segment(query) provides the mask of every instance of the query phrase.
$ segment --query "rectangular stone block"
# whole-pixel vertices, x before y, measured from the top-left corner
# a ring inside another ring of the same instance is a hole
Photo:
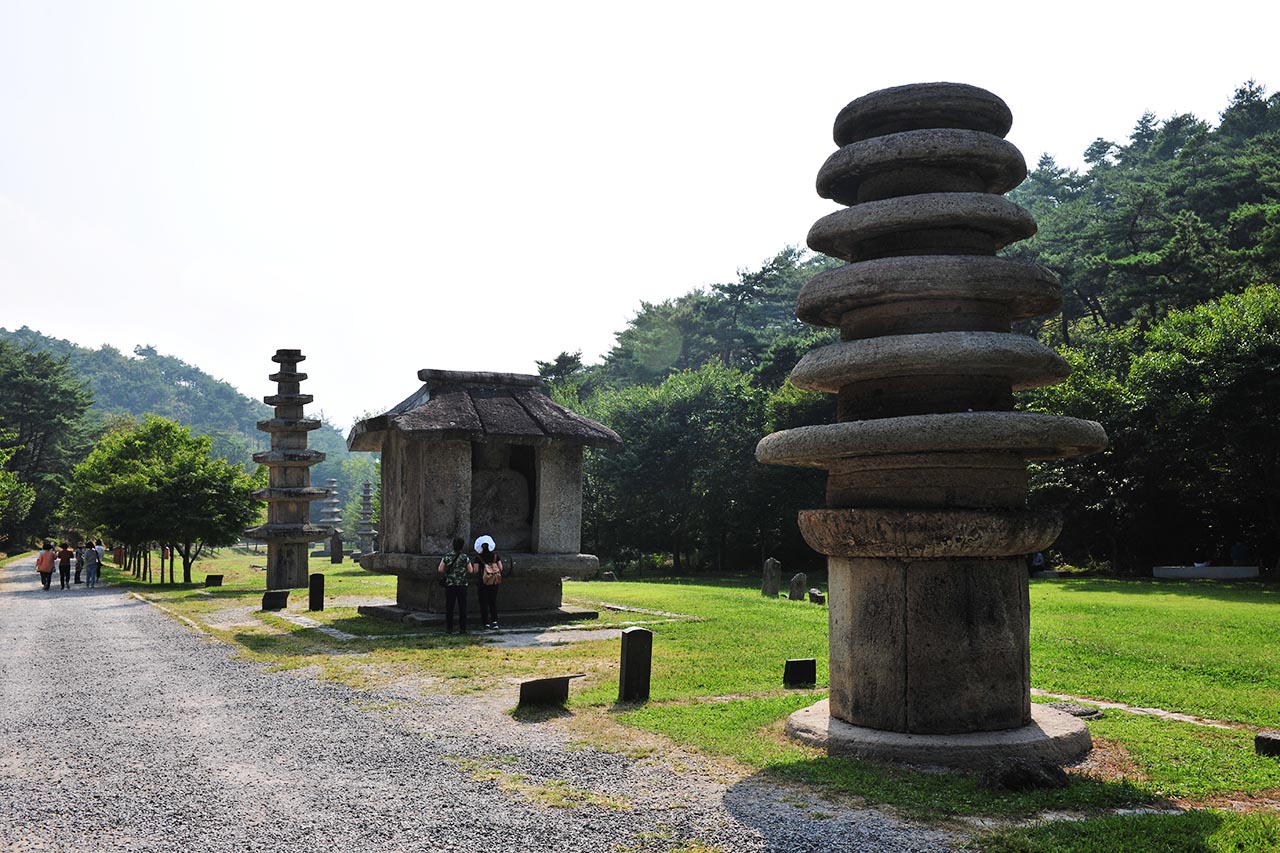
[[[621,638],[621,661],[619,681],[619,702],[640,702],[649,700],[650,690],[653,631],[639,627],[631,627],[623,630]]]
[[[584,674],[576,674],[523,681],[520,684],[518,707],[539,706],[562,706],[567,700],[570,680],[574,678],[582,678]]]
[[[809,658],[807,659],[790,659],[786,661],[784,668],[783,683],[785,687],[810,687],[816,685],[816,659]]]

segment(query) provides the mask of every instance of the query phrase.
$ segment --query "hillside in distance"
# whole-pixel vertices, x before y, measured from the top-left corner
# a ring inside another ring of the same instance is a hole
[[[259,400],[244,395],[233,386],[176,357],[162,354],[149,345],[138,345],[130,356],[107,344],[95,350],[24,327],[16,330],[0,329],[0,340],[67,358],[75,375],[87,385],[94,399],[91,411],[102,419],[125,415],[139,418],[149,413],[172,419],[213,440],[215,454],[253,470],[252,454],[269,446],[268,436],[256,429],[256,422],[272,417],[272,409]],[[310,446],[326,453],[326,460],[312,469],[312,483],[323,484],[329,478],[336,479],[344,503],[360,489],[363,480],[374,477],[373,461],[368,454],[348,454],[343,431],[323,420],[321,427],[310,434]]]

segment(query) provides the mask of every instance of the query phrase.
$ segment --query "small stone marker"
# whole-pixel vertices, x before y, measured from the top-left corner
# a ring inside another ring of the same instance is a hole
[[[325,576],[320,573],[312,573],[309,577],[309,605],[308,609],[311,611],[323,611],[324,607],[324,596]]]
[[[1274,756],[1280,756],[1280,731],[1274,730],[1260,732],[1255,735],[1255,753],[1259,755]]]
[[[791,578],[789,588],[789,599],[795,601],[804,601],[807,585],[807,576],[803,573],[797,573]]]
[[[816,604],[825,604],[825,596],[823,592],[815,587],[808,590],[809,601]]]
[[[1076,717],[1083,719],[1100,719],[1103,715],[1103,711],[1098,708],[1068,701],[1048,702],[1048,706]]]
[[[274,611],[286,609],[288,600],[289,590],[286,589],[282,590],[269,590],[264,593],[262,604],[262,610],[267,611]]]
[[[611,571],[601,572],[600,577],[600,581],[617,581],[618,579],[615,573]]]
[[[204,586],[207,587],[222,586],[224,577],[221,573],[214,575],[206,575]]]
[[[343,561],[343,541],[340,533],[334,533],[330,540],[330,558],[332,564],[341,564]]]
[[[790,659],[785,662],[783,682],[785,687],[810,687],[816,685],[816,659]]]
[[[621,662],[619,682],[619,702],[641,702],[649,700],[650,690],[653,631],[640,627],[628,627],[621,632]]]
[[[518,703],[518,707],[555,705],[562,706],[567,701],[569,684],[570,679],[585,677],[585,673],[536,679],[521,682]]]
[[[782,564],[777,559],[770,557],[764,563],[762,590],[762,595],[776,599],[780,591]]]

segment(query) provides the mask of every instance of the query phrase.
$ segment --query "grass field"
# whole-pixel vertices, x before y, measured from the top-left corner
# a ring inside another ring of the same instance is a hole
[[[641,729],[734,762],[750,771],[805,784],[818,804],[822,797],[845,798],[895,810],[909,817],[954,825],[971,816],[1009,822],[1006,828],[976,836],[974,843],[989,850],[1280,850],[1280,761],[1252,754],[1253,731],[1280,726],[1280,657],[1272,648],[1280,630],[1280,596],[1267,585],[1127,580],[1065,579],[1032,582],[1032,686],[1058,693],[1193,714],[1239,725],[1223,729],[1111,710],[1091,724],[1098,760],[1074,771],[1068,789],[1013,794],[986,790],[970,777],[923,773],[834,758],[788,741],[780,732],[786,715],[825,696],[827,649],[825,608],[802,602],[763,599],[756,589],[725,582],[566,583],[566,599],[599,608],[604,603],[681,614],[689,618],[656,622],[652,699],[641,707],[616,705],[618,641],[603,640],[536,648],[494,648],[485,636],[451,637],[356,615],[355,604],[394,598],[394,578],[317,560],[312,570],[326,573],[327,610],[309,616],[361,638],[341,641],[259,611],[265,557],[227,552],[197,565],[196,580],[211,572],[227,575],[221,589],[136,584],[138,591],[243,649],[246,657],[280,667],[314,666],[323,676],[364,688],[411,676],[455,692],[475,691],[536,675],[587,672],[569,707],[595,744],[627,749],[625,730]],[[783,690],[782,663],[790,657],[815,657],[819,664],[819,690]],[[601,608],[601,626],[657,618]],[[1194,808],[1185,814],[1114,815],[1115,808]],[[1050,811],[1078,819],[1027,824],[1027,820]],[[306,592],[298,592],[290,610],[305,608]],[[133,585],[112,567],[107,576]]]

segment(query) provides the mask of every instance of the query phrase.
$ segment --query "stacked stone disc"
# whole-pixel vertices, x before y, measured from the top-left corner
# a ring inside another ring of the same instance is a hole
[[[1053,351],[1027,336],[1011,333],[1012,322],[1054,311],[1061,303],[1055,276],[1037,265],[996,257],[997,250],[1036,232],[1031,214],[1001,196],[1026,177],[1021,153],[1003,138],[1012,122],[1004,101],[973,86],[941,83],[904,86],[875,92],[850,103],[835,119],[836,151],[818,172],[818,193],[847,207],[814,223],[807,240],[812,249],[848,262],[809,281],[798,298],[797,317],[814,325],[840,328],[840,342],[807,353],[791,374],[795,385],[837,395],[837,423],[778,432],[761,440],[756,453],[761,462],[827,469],[826,509],[802,511],[799,524],[808,544],[830,557],[830,716],[858,726],[913,735],[1011,730],[1030,723],[1027,574],[1023,555],[1049,547],[1061,528],[1057,514],[1026,509],[1026,461],[1084,454],[1104,448],[1106,435],[1095,422],[1015,411],[1013,391],[1060,382],[1070,369]]]
[[[304,406],[313,400],[312,395],[301,394],[301,384],[308,376],[296,368],[305,357],[300,350],[279,349],[271,359],[281,367],[268,378],[277,384],[277,394],[263,397],[266,404],[274,407],[274,418],[258,422],[257,428],[271,435],[271,450],[253,454],[254,461],[269,467],[269,487],[254,492],[254,497],[268,503],[268,516],[265,524],[246,530],[246,536],[268,543],[267,589],[306,588],[309,580],[308,543],[328,537],[333,532],[329,527],[309,523],[310,502],[325,498],[327,489],[310,486],[310,467],[324,460],[326,454],[307,448],[308,432],[321,426],[320,420],[304,418]]]

